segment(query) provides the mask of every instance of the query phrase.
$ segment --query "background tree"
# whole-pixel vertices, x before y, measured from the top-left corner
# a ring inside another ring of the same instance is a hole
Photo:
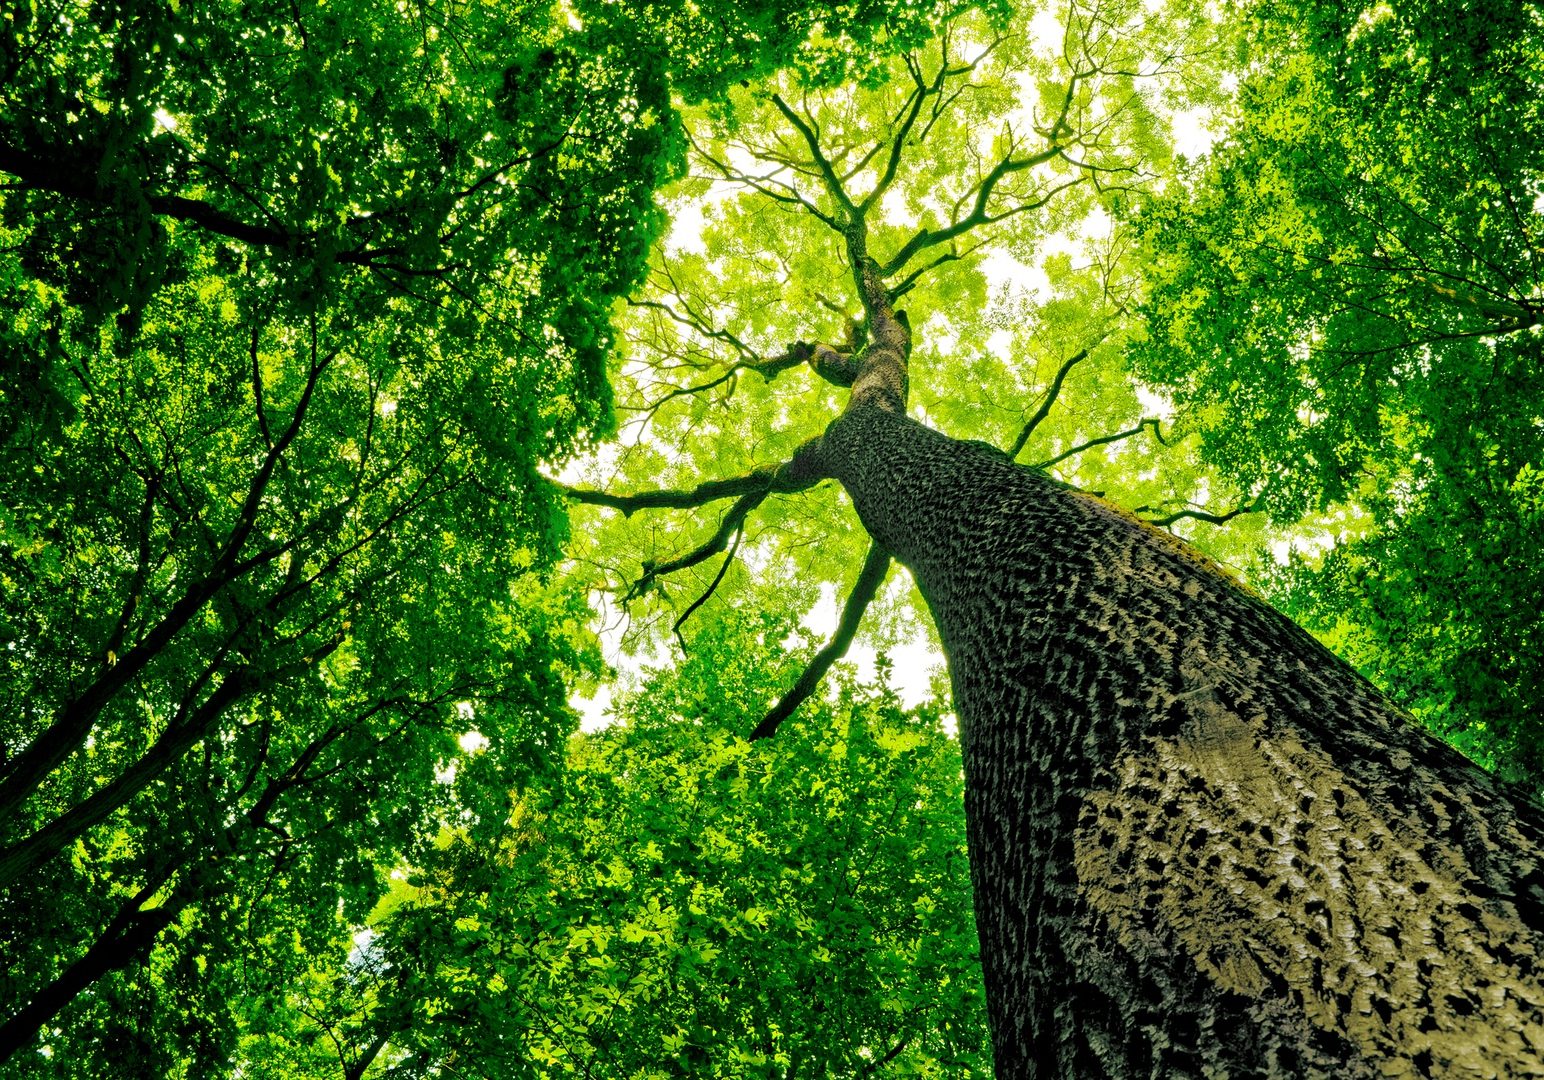
[[[958,745],[943,732],[936,706],[904,713],[887,687],[860,687],[846,674],[835,700],[818,704],[772,743],[748,744],[739,734],[795,669],[797,652],[743,650],[745,636],[787,641],[790,624],[764,612],[719,623],[681,668],[651,674],[641,691],[619,706],[619,727],[576,738],[562,787],[521,802],[505,832],[485,843],[449,833],[377,911],[369,944],[352,948],[343,925],[332,968],[270,982],[268,992],[249,997],[251,1032],[240,1059],[243,1075],[266,1077],[357,1075],[428,1075],[465,1070],[503,1077],[829,1075],[987,1076],[989,1063],[964,851]]]
[[[357,922],[371,909],[391,867],[437,834],[451,803],[493,828],[507,815],[509,792],[558,759],[573,722],[563,683],[588,665],[574,594],[547,579],[564,528],[559,506],[535,470],[611,424],[605,372],[611,303],[634,285],[660,218],[651,196],[681,162],[672,88],[696,95],[784,62],[835,77],[862,71],[864,46],[925,32],[930,9],[872,7],[849,19],[789,5],[704,5],[666,17],[646,6],[286,4],[61,3],[7,9],[0,65],[1,228],[0,579],[4,584],[0,738],[0,1054],[29,1048],[18,1069],[37,1069],[45,1048],[59,1070],[215,1070],[233,1049],[227,962],[264,934],[320,948],[337,907]],[[473,724],[490,745],[448,785],[437,780]]]
[[[1315,3],[1262,5],[1251,39],[1258,65],[1243,79],[1224,141],[1145,211],[1148,340],[1139,350],[1141,373],[1165,385],[1213,465],[1285,518],[1338,502],[1353,508],[1335,550],[1274,577],[1272,594],[1394,694],[1397,700],[1476,759],[1537,786],[1544,767],[1544,733],[1538,723],[1540,578],[1537,472],[1544,448],[1540,257],[1540,91],[1544,84],[1544,42],[1535,9],[1497,1],[1453,10],[1415,2],[1358,9]]]

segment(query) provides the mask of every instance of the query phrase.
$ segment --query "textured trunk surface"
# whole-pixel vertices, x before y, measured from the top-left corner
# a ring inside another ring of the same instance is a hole
[[[832,424],[822,443],[822,466],[845,485],[870,533],[912,571],[939,627],[949,659],[966,767],[966,808],[979,929],[998,1077],[1544,1076],[1544,816],[1406,720],[1364,680],[1298,628],[1166,538],[1097,501],[1064,490],[990,452],[946,438],[883,408],[854,407]]]

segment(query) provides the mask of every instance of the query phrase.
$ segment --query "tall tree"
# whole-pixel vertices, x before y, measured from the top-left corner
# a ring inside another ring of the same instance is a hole
[[[773,416],[733,436],[763,461],[746,475],[627,495],[581,488],[571,497],[629,514],[736,500],[704,542],[668,558],[646,558],[626,592],[647,597],[674,574],[728,552],[706,589],[718,589],[760,508],[834,478],[849,498],[871,546],[833,643],[840,650],[894,558],[909,569],[938,628],[950,666],[964,762],[966,819],[997,1076],[1536,1074],[1544,1069],[1544,985],[1535,959],[1544,940],[1544,814],[1412,724],[1360,675],[1201,556],[1146,523],[1011,460],[1028,442],[1009,435],[1003,448],[950,438],[907,416],[909,401],[952,357],[928,338],[980,315],[939,315],[922,290],[929,273],[947,274],[992,227],[1031,218],[1060,192],[1099,191],[1113,209],[1145,168],[1129,129],[1154,126],[1130,75],[1159,55],[1142,36],[1174,29],[1143,6],[1074,13],[1059,56],[1041,68],[1041,115],[994,138],[972,177],[951,182],[923,169],[917,186],[896,186],[921,141],[948,137],[951,106],[989,100],[1000,71],[1031,56],[1023,29],[998,38],[957,25],[931,50],[898,64],[888,99],[810,94],[784,82],[758,106],[783,121],[722,144],[695,142],[704,167],[748,186],[778,209],[758,212],[792,249],[770,242],[761,261],[783,284],[731,281],[719,295],[684,287],[668,253],[658,264],[667,292],[626,357],[648,379],[647,335],[670,323],[686,328],[656,363],[718,373],[654,391],[648,421],[712,446],[733,421],[677,399],[734,385],[738,409],[754,371],[770,380],[798,368],[848,392],[827,414],[785,403],[792,381],[753,396]],[[746,297],[776,295],[783,320],[810,316],[783,303],[800,293],[861,318],[858,334],[760,349],[779,317]],[[821,658],[753,731],[768,737],[820,672]],[[887,214],[907,190],[923,223],[906,228]],[[645,445],[635,454],[654,470],[666,459]],[[1053,401],[1067,376],[1065,363],[1045,395]],[[778,557],[775,542],[754,556],[764,566]],[[1031,439],[1044,411],[1025,409]]]

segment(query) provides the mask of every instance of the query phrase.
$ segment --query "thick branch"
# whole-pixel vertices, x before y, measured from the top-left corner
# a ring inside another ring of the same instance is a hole
[[[769,358],[763,358],[747,350],[742,351],[746,358],[732,364],[719,375],[704,382],[687,386],[675,386],[647,406],[629,408],[651,414],[672,399],[709,391],[733,380],[742,372],[754,372],[769,381],[808,360],[820,373],[819,356],[822,350],[831,354],[835,351],[824,345],[796,342],[782,353]],[[656,304],[639,304],[643,306],[663,307]]]
[[[313,338],[311,370],[290,424],[268,451],[250,483],[237,520],[207,574],[194,581],[154,627],[74,699],[60,707],[47,729],[39,734],[0,773],[0,818],[14,811],[85,741],[101,709],[166,647],[175,635],[221,590],[248,571],[278,558],[288,545],[271,545],[244,559],[239,556],[254,529],[263,495],[279,462],[299,432],[318,382],[337,351],[318,359]]]
[[[813,345],[810,361],[812,369],[824,380],[838,386],[851,387],[860,372],[859,355],[851,352],[842,352],[820,343]]]
[[[35,1038],[39,1029],[94,982],[107,973],[124,968],[137,961],[180,912],[181,904],[171,900],[145,910],[142,905],[152,900],[156,889],[148,886],[122,905],[104,932],[85,954],[72,963],[0,1027],[0,1063],[5,1061]]]
[[[991,215],[988,206],[998,184],[1009,175],[1029,169],[1063,155],[1065,147],[1055,144],[1038,153],[1022,158],[1005,157],[992,169],[977,188],[973,208],[967,216],[939,229],[924,228],[915,233],[906,243],[881,269],[886,277],[904,268],[911,259],[927,248],[948,242],[977,227],[1000,219],[1003,215]],[[1046,198],[1014,209],[1031,209],[1045,203]],[[1053,190],[1053,194],[1069,185],[1063,185]]]
[[[279,223],[259,203],[257,208],[276,222],[271,225],[255,225],[204,201],[183,196],[143,192],[144,205],[155,215],[182,221],[218,235],[293,257],[312,255],[324,235],[315,231],[290,229]],[[73,168],[66,163],[38,158],[14,146],[0,142],[0,171],[19,177],[25,187],[84,202],[105,204],[112,200],[98,183],[96,168]],[[364,267],[385,267],[405,273],[443,273],[445,268],[423,271],[383,260],[405,253],[401,246],[361,247],[334,253],[332,257],[339,263]],[[512,168],[548,154],[564,141],[566,134],[551,145],[519,157],[479,178],[471,186],[452,195],[456,202],[464,201]],[[379,220],[386,215],[378,214],[373,218],[351,218],[346,224],[353,226]]]
[[[907,65],[916,84],[906,103],[899,123],[895,127],[884,169],[874,188],[863,200],[859,212],[864,214],[884,196],[896,177],[906,139],[910,135],[924,103],[928,97],[939,92],[949,70],[946,57],[930,87],[921,77],[920,71],[908,56]]]
[[[782,466],[761,468],[745,476],[721,480],[707,481],[691,489],[667,489],[623,495],[593,489],[563,488],[564,493],[575,502],[608,507],[619,510],[626,516],[643,509],[687,509],[701,507],[720,500],[754,494],[764,495],[783,488],[777,487]],[[789,492],[799,488],[788,487]]]
[[[870,547],[861,571],[845,603],[836,631],[831,639],[812,659],[793,686],[759,723],[749,737],[753,741],[773,736],[781,723],[809,698],[833,663],[846,653],[851,644],[866,608],[876,595],[884,580],[890,564],[890,555],[874,542]]]
[[[153,782],[198,741],[204,739],[231,706],[263,685],[296,674],[327,658],[345,639],[341,631],[317,645],[296,662],[263,672],[248,664],[229,671],[203,701],[194,706],[193,699],[204,683],[204,676],[197,680],[157,741],[131,765],[67,811],[20,842],[0,851],[0,887],[7,886],[46,862],[124,805]]]
[[[393,1026],[385,1026],[376,1037],[360,1054],[352,1064],[347,1064],[344,1071],[344,1080],[361,1080],[367,1070],[397,1031]]]
[[[961,253],[952,246],[950,250],[928,263],[915,269],[900,282],[888,289],[891,302],[897,302],[907,293],[913,289],[922,277],[941,266],[953,261],[961,261],[983,245],[977,243],[966,248],[965,252]]]
[[[710,153],[688,135],[689,140],[695,152],[725,179],[735,183],[743,184],[781,204],[802,209],[838,232],[842,232],[842,224],[834,217],[826,213],[790,185],[776,178],[776,174],[781,168],[765,176],[752,176],[733,168]],[[767,185],[775,185],[783,190],[779,191]]]

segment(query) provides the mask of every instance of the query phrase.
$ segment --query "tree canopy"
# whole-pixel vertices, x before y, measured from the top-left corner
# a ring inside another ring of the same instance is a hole
[[[1377,5],[1364,11],[1307,3],[1272,6],[1253,31],[1266,56],[1283,57],[1244,76],[1228,136],[1143,216],[1149,338],[1137,351],[1139,371],[1167,386],[1201,432],[1204,457],[1282,516],[1343,502],[1357,517],[1345,540],[1321,559],[1301,559],[1269,577],[1287,609],[1326,634],[1411,709],[1477,759],[1537,786],[1544,746],[1538,725],[1539,487],[1541,373],[1540,176],[1542,28],[1531,6],[1492,2],[1454,10],[1426,4]]]
[[[880,291],[913,328],[913,412],[1194,543],[1244,577],[1476,760],[1539,791],[1544,469],[1541,246],[1544,26],[1532,5],[1263,3],[1225,11],[1179,0],[1032,5],[417,2],[398,4],[35,0],[8,8],[0,43],[0,828],[0,1051],[13,1075],[594,1075],[986,1075],[989,1068],[969,912],[957,758],[941,688],[914,708],[834,664],[857,637],[882,655],[933,629],[835,485],[800,483],[787,467],[836,412]],[[599,597],[629,650],[654,657],[607,731],[579,735],[570,696],[609,676],[593,631]],[[1199,153],[1175,137],[1200,117],[1219,138]],[[836,603],[835,631],[817,638],[800,621]]]
[[[3,537],[5,716],[0,721],[0,900],[9,1053],[68,1006],[73,1047],[147,1041],[145,1072],[213,1068],[231,1053],[229,965],[261,922],[302,954],[326,941],[335,907],[356,923],[369,913],[392,871],[457,815],[496,830],[519,787],[562,761],[573,724],[565,682],[592,667],[580,595],[549,573],[566,530],[560,501],[537,468],[610,429],[610,305],[635,284],[663,219],[652,195],[681,168],[683,144],[672,93],[702,94],[789,62],[827,79],[862,70],[863,46],[923,33],[930,9],[875,6],[846,19],[795,6],[710,5],[664,19],[647,6],[280,4],[21,4],[6,12],[0,167],[10,178],[3,191]],[[457,738],[474,728],[493,750],[467,762]],[[139,966],[154,941],[150,970],[121,984],[102,977]]]
[[[371,919],[376,934],[361,945],[340,918],[330,963],[298,974],[252,965],[263,994],[248,993],[253,1034],[239,1055],[244,1075],[333,1076],[383,1050],[398,1075],[427,1075],[464,1068],[498,1076],[858,1075],[884,1068],[915,1076],[989,1075],[964,852],[958,749],[942,730],[937,711],[902,712],[890,690],[841,679],[842,693],[774,744],[750,745],[737,732],[790,673],[793,657],[745,653],[734,633],[722,632],[678,669],[658,672],[620,708],[619,726],[575,740],[563,784],[519,803],[507,830],[489,843],[449,829],[411,875],[398,880]],[[730,621],[737,632],[783,638],[790,626],[765,614]]]

